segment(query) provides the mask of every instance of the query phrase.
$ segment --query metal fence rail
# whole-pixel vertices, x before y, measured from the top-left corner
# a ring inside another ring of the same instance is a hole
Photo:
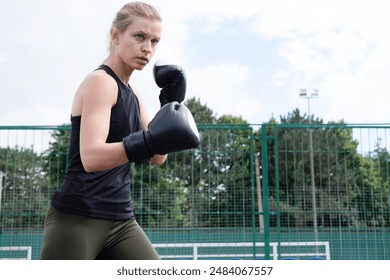
[[[256,252],[255,259],[260,260],[266,259],[263,248],[267,245],[263,242],[240,242],[236,243],[232,242],[233,243],[177,243],[155,244],[155,248],[157,248],[162,259],[191,259],[195,260],[204,259],[234,259],[238,260],[253,259],[252,247]],[[301,257],[307,259],[330,260],[330,251],[329,242],[271,242],[268,244],[271,248],[271,259],[278,260],[278,258],[285,259],[297,259]],[[278,253],[284,248],[295,248],[294,252]],[[312,247],[321,248],[316,252],[310,252]],[[177,253],[177,249],[191,249],[189,250],[185,250],[181,253]],[[238,247],[242,250],[237,250]],[[169,254],[171,250],[173,253]]]
[[[5,247],[0,247],[0,260],[9,259],[27,260],[31,260],[32,256],[32,247],[30,246],[3,246]],[[8,258],[1,255],[7,255],[7,253],[13,257]],[[15,256],[21,252],[22,254],[21,253],[19,257]]]
[[[145,164],[132,166],[130,174],[134,210],[137,219],[161,255],[174,259],[185,257],[200,258],[283,259],[289,257],[297,259],[307,259],[315,257],[331,259],[390,259],[390,207],[389,184],[390,165],[388,149],[390,140],[387,135],[390,127],[383,125],[298,125],[264,124],[260,126],[250,125],[198,125],[202,141],[198,149],[171,154],[165,164],[160,167]],[[0,249],[0,258],[25,258],[26,251],[5,250],[10,247],[31,248],[31,259],[39,259],[44,218],[52,194],[64,177],[68,156],[69,126],[0,126]],[[312,129],[313,148],[311,152],[308,138]],[[198,244],[209,244],[205,248],[193,247]],[[213,244],[232,244],[224,246],[213,246]],[[312,151],[312,165],[309,159]]]

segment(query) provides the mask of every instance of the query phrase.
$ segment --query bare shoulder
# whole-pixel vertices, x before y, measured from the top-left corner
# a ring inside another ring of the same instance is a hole
[[[117,97],[118,87],[116,81],[104,71],[99,70],[89,73],[81,83],[75,95],[72,107],[72,115],[76,116],[81,115],[83,106],[85,108],[86,103],[91,104],[99,104],[113,107],[112,106],[116,103]]]
[[[83,83],[86,87],[90,87],[94,89],[103,89],[104,91],[109,90],[117,89],[117,84],[115,80],[103,70],[98,70],[88,74],[84,80]]]

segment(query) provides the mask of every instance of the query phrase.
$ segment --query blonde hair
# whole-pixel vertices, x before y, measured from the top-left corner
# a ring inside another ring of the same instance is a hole
[[[115,18],[112,23],[111,33],[114,27],[120,32],[125,31],[128,26],[132,23],[135,17],[143,17],[156,20],[161,22],[162,18],[158,10],[153,6],[143,2],[139,1],[135,1],[126,4],[118,11]],[[113,50],[113,44],[111,38],[110,43],[109,50],[110,54]]]

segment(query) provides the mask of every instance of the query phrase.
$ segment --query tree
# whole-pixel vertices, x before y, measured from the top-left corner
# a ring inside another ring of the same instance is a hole
[[[52,141],[49,143],[49,147],[47,151],[43,155],[45,160],[44,163],[44,168],[47,172],[50,178],[49,187],[51,192],[55,191],[59,187],[63,180],[65,176],[67,168],[69,157],[70,130],[70,126],[65,124],[52,132],[51,137]]]
[[[280,226],[296,227],[313,226],[312,214],[313,210],[312,199],[310,159],[308,136],[311,128],[313,135],[313,144],[315,198],[317,202],[317,225],[327,227],[335,226],[340,227],[350,226],[354,227],[367,226],[384,226],[389,224],[389,155],[386,149],[380,148],[379,143],[373,154],[367,155],[361,155],[358,151],[359,142],[353,138],[353,130],[342,121],[329,123],[324,125],[322,120],[311,116],[311,126],[306,125],[310,122],[307,115],[301,115],[298,109],[294,109],[291,113],[280,117],[280,124],[273,118],[267,125],[267,141],[269,178],[271,211],[279,211]],[[273,225],[276,225],[277,219],[272,219]]]
[[[390,225],[390,208],[389,185],[389,154],[386,148],[381,148],[378,142],[372,155],[367,155],[361,158],[361,164],[357,167],[355,171],[357,175],[355,180],[355,184],[349,188],[353,195],[351,196],[350,203],[355,220],[354,221],[356,226],[362,227],[384,227]]]
[[[21,228],[25,227],[32,228],[40,228],[43,222],[42,218],[45,214],[47,201],[45,190],[48,183],[46,179],[46,174],[42,167],[42,163],[40,157],[36,154],[32,148],[16,147],[10,148],[0,149],[0,170],[4,171],[6,177],[3,181],[3,189],[1,209],[1,223],[3,229],[12,228]]]
[[[209,227],[230,226],[237,222],[228,215],[222,215],[219,213],[235,213],[250,214],[251,207],[250,170],[250,133],[251,129],[247,122],[240,117],[235,117],[231,115],[224,115],[218,118],[214,116],[212,110],[201,104],[199,100],[191,99],[187,105],[193,114],[197,123],[200,124],[201,143],[198,149],[193,149],[193,161],[187,164],[189,169],[193,165],[193,170],[187,174],[192,174],[192,181],[191,188],[188,192],[187,207],[190,219],[190,225],[194,227]],[[239,223],[250,223],[252,219],[247,219],[243,216]]]
[[[318,226],[355,226],[368,225],[372,226],[389,224],[389,154],[387,150],[378,146],[374,153],[364,156],[357,152],[358,141],[353,139],[353,130],[342,121],[324,124],[322,119],[311,116],[310,123],[307,115],[302,115],[298,108],[280,118],[280,123],[272,117],[266,125],[268,157],[267,163],[269,172],[270,211],[279,211],[280,226],[311,227],[313,222],[311,214],[313,210],[311,186],[308,131],[312,129],[313,141],[314,167]],[[192,98],[184,102],[192,113],[199,128],[201,140],[200,146],[195,149],[170,154],[166,163],[161,168],[150,164],[134,165],[130,173],[134,212],[144,227],[226,227],[239,223],[245,226],[251,223],[253,191],[251,187],[253,161],[251,163],[252,144],[255,151],[261,151],[262,141],[252,141],[262,137],[262,131],[252,131],[252,127],[242,118],[229,115],[216,116],[205,104],[201,104],[199,99]],[[65,173],[68,159],[69,127],[64,126],[53,132],[50,147],[44,155],[44,168],[38,172],[50,179],[44,184],[40,183],[40,190],[44,186],[51,192],[58,187]],[[243,220],[232,220],[230,215],[220,213],[242,213]],[[273,219],[271,224],[276,226],[277,220]],[[18,149],[15,153],[24,153]]]
[[[216,122],[216,118],[214,115],[212,110],[205,105],[201,104],[200,99],[196,99],[195,97],[192,98],[185,101],[185,104],[191,112],[193,116],[195,121],[198,125],[201,124],[213,124]]]

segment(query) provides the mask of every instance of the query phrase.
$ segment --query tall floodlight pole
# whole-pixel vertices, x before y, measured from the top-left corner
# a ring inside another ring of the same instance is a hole
[[[318,242],[318,234],[317,217],[316,196],[315,180],[314,171],[314,162],[313,149],[312,130],[310,126],[309,131],[309,142],[310,158],[310,162],[311,184],[312,199],[313,217],[313,225],[314,229],[315,241]],[[306,98],[308,101],[308,114],[309,124],[311,124],[310,102],[311,98],[317,98],[318,96],[318,89],[313,89],[309,92],[305,89],[300,89],[300,97],[302,98]]]

